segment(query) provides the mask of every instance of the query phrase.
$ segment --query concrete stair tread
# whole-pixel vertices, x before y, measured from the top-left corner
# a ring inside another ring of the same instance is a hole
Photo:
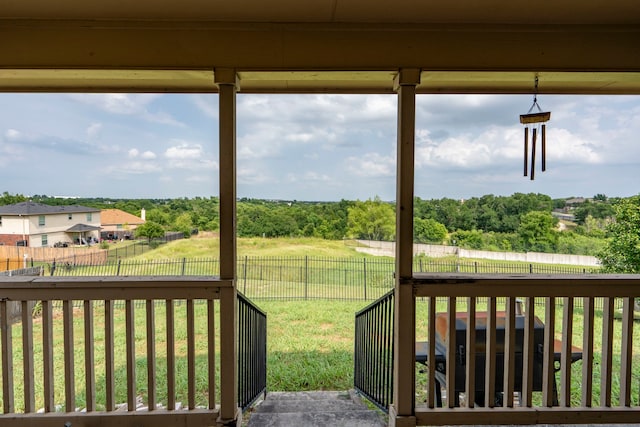
[[[327,399],[319,400],[285,400],[271,401],[267,399],[256,408],[256,412],[263,413],[271,413],[278,412],[282,413],[291,412],[334,412],[343,411],[368,410],[367,406],[348,400],[331,400]]]
[[[300,427],[298,426],[313,427],[339,426],[341,427],[383,427],[385,424],[379,415],[373,411],[367,410],[361,411],[313,412],[277,413],[256,413],[252,414],[249,422],[249,427]]]
[[[248,427],[291,427],[295,426],[316,427],[334,426],[349,427],[384,427],[386,423],[379,412],[367,408],[354,391],[316,391],[312,392],[269,392],[265,400],[256,406],[249,416]]]
[[[352,400],[353,398],[349,391],[304,391],[300,392],[268,392],[267,397],[267,401],[276,400],[326,400],[331,399]]]

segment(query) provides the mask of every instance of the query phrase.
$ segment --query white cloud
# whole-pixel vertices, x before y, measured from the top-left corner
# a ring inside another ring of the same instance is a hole
[[[186,182],[195,183],[212,183],[213,180],[211,175],[203,174],[201,175],[194,175],[188,176],[185,180]]]
[[[162,171],[162,169],[158,164],[142,161],[132,161],[128,162],[118,163],[114,165],[107,165],[104,170],[106,174],[111,175],[140,175],[152,173],[156,173]]]
[[[372,153],[367,153],[360,157],[350,157],[346,159],[346,169],[352,174],[359,177],[365,177],[369,178],[374,177],[391,177],[395,175],[396,166],[394,157],[380,155],[379,153],[371,152]]]
[[[425,166],[446,168],[450,167],[475,169],[479,167],[495,164],[496,160],[510,155],[516,151],[512,150],[513,143],[512,138],[513,134],[506,129],[493,127],[484,131],[481,135],[459,134],[437,141],[431,139],[430,134],[426,129],[420,129],[416,131],[416,148],[415,161],[417,167]]]
[[[174,141],[177,145],[172,146],[165,150],[164,156],[169,162],[167,166],[174,169],[207,169],[218,170],[219,164],[208,155],[200,144],[196,144],[183,141]]]
[[[86,132],[88,137],[90,138],[94,138],[98,136],[101,132],[103,127],[101,123],[93,123],[87,128]]]
[[[389,131],[395,131],[395,119],[396,109],[394,96],[376,95],[367,96],[359,95],[246,95],[239,97],[238,112],[238,157],[242,160],[265,159],[292,155],[292,150],[299,154],[301,147],[312,145],[326,151],[334,151],[339,149],[360,147],[375,139],[386,137]]]
[[[291,183],[304,181],[305,182],[328,183],[332,181],[330,176],[320,173],[313,171],[307,171],[301,174],[289,173],[286,176],[286,180]]]
[[[151,122],[179,126],[184,126],[184,124],[176,120],[169,114],[163,111],[151,112],[149,110],[154,101],[163,96],[159,94],[128,94],[116,93],[114,94],[69,94],[68,97],[84,104],[92,106],[110,114],[130,116],[135,116]]]
[[[299,133],[290,134],[285,137],[287,141],[294,142],[308,143],[309,142],[313,140],[315,136],[313,133],[309,132],[297,132]]]
[[[246,167],[242,167],[237,169],[237,177],[238,183],[248,185],[262,184],[269,183],[275,183],[275,180],[267,173],[265,173],[266,169],[250,168]]]
[[[558,160],[564,163],[591,164],[601,163],[603,159],[600,152],[601,147],[599,143],[593,140],[585,139],[578,135],[574,135],[568,129],[556,129],[550,128],[546,137],[547,154],[548,158],[552,160]]]
[[[218,98],[210,95],[195,95],[191,98],[196,106],[205,116],[216,119],[218,118]]]
[[[416,133],[416,167],[429,167],[477,170],[485,168],[494,167],[523,159],[524,153],[524,132],[522,127],[506,127],[490,126],[477,135],[462,133],[437,141],[431,138],[429,131],[420,128]],[[548,160],[566,163],[585,163],[589,164],[601,162],[601,158],[594,146],[592,141],[585,140],[564,129],[557,129],[547,126],[546,151]],[[538,160],[541,153],[541,143],[539,138],[536,145]],[[530,157],[532,140],[530,135],[528,152]]]
[[[147,107],[153,100],[157,99],[160,95],[152,94],[129,94],[116,93],[112,94],[69,94],[68,96],[73,99],[82,103],[96,107],[106,112],[114,114],[131,115],[144,113]]]
[[[5,133],[5,138],[10,141],[16,141],[22,138],[22,133],[19,131],[15,129],[8,129]]]
[[[128,157],[133,159],[138,158],[140,158],[144,160],[153,160],[157,157],[155,153],[149,150],[142,152],[136,148],[133,148],[128,151]]]
[[[197,159],[201,158],[203,154],[203,150],[201,145],[197,144],[191,144],[183,142],[178,145],[168,148],[165,152],[165,157],[171,160],[182,160]]]
[[[0,95],[0,174],[7,191],[27,193],[48,193],[66,186],[79,166],[83,166],[85,195],[146,196],[191,196],[197,191],[217,191],[199,182],[216,182],[217,158],[216,125],[218,103],[216,95],[167,95],[109,94],[102,95],[6,94]],[[531,107],[531,95],[418,95],[417,100],[416,186],[419,197],[469,196],[534,191],[558,197],[599,192],[612,196],[637,193],[640,125],[640,96],[540,96],[538,101],[544,110],[553,112],[547,127],[547,172],[532,182],[522,177],[523,131],[517,117]],[[392,199],[394,192],[397,97],[392,95],[268,95],[238,94],[238,181],[246,197],[268,197],[274,195],[298,199],[336,200],[342,197],[365,199],[381,193]],[[56,174],[45,168],[28,183],[20,174],[34,163],[55,164]],[[97,177],[92,182],[87,175],[108,172],[114,175]]]

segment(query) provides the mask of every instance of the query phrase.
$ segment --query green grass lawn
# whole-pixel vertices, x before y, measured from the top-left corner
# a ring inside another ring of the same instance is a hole
[[[333,302],[319,301],[297,302],[278,302],[266,301],[257,303],[268,314],[268,369],[267,386],[270,391],[345,390],[353,387],[353,356],[354,318],[355,312],[365,306],[365,302]]]
[[[353,244],[340,240],[327,240],[316,238],[237,238],[237,245],[238,257],[250,256],[273,257],[301,256],[334,257],[362,257],[366,255],[356,252]],[[219,237],[193,237],[191,238],[170,242],[144,254],[136,257],[136,259],[157,260],[161,259],[204,258],[219,258]]]

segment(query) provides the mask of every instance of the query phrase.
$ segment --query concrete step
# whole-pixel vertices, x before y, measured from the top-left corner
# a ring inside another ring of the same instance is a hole
[[[310,412],[336,412],[345,411],[368,410],[363,404],[357,404],[353,401],[349,400],[326,399],[316,400],[271,400],[267,399],[258,406],[257,412],[264,413],[279,413]]]
[[[263,413],[258,413],[252,414],[249,423],[249,427],[325,427],[329,426],[344,427],[383,427],[386,425],[379,415],[372,411],[341,411],[339,412],[305,412],[269,414]]]
[[[249,418],[248,427],[296,427],[300,426],[311,427],[339,426],[346,427],[381,427],[386,426],[386,422],[380,413],[367,407],[353,391],[345,392],[322,391],[318,392],[269,392],[265,400],[257,405],[251,413],[246,414]]]
[[[346,400],[354,400],[354,396],[357,401],[360,400],[354,392],[346,391],[304,391],[300,392],[267,392],[267,401],[280,400],[327,400],[331,399]]]

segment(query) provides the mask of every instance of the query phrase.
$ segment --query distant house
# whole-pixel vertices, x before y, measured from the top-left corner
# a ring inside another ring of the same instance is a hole
[[[582,197],[575,197],[577,198],[573,198],[567,199],[565,201],[565,206],[572,207],[576,207],[574,206],[580,205],[586,202],[589,199],[586,199]]]
[[[141,214],[142,218],[118,209],[103,209],[101,212],[101,239],[125,239],[132,238],[137,227],[145,223],[144,214],[144,208]]]
[[[99,239],[100,225],[101,221],[99,209],[77,205],[63,206],[53,206],[32,202],[22,202],[15,204],[0,206],[0,244],[36,247],[61,246],[73,244],[88,244]]]

